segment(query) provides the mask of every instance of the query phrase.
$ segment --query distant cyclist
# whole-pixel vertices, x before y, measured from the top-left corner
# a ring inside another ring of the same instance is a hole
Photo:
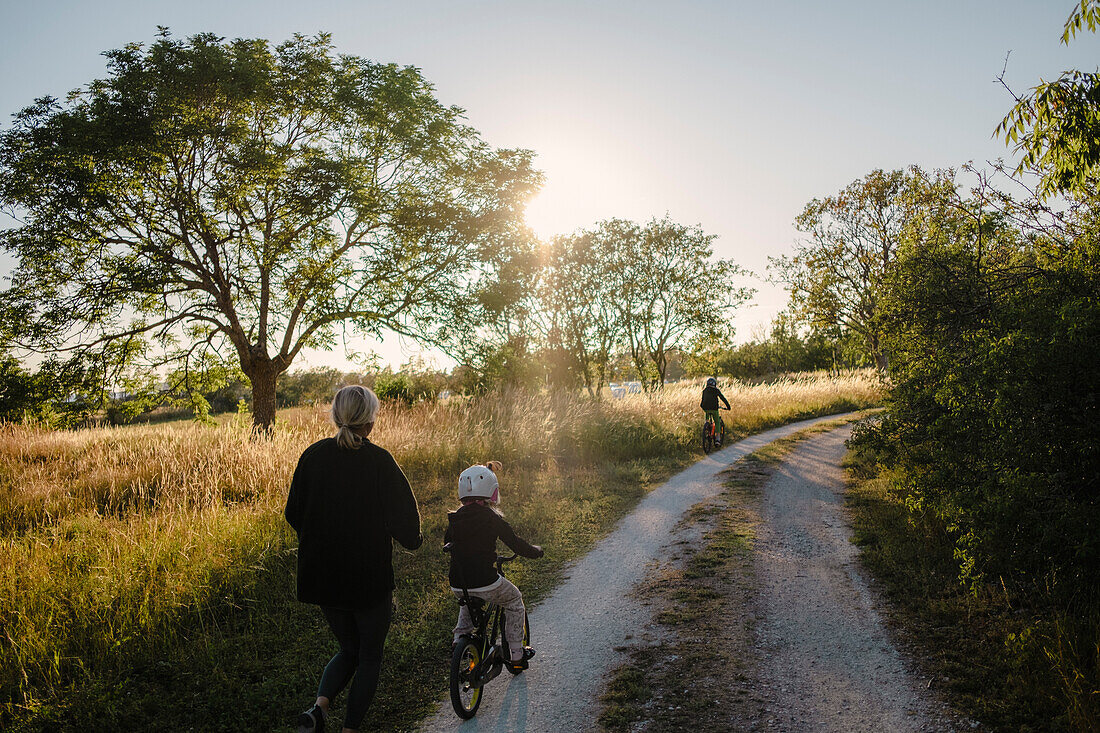
[[[700,406],[705,412],[706,417],[711,418],[715,424],[717,444],[721,444],[725,431],[725,427],[719,412],[719,400],[723,401],[726,410],[731,409],[729,403],[717,386],[717,380],[712,377],[707,379],[706,385],[703,391]]]

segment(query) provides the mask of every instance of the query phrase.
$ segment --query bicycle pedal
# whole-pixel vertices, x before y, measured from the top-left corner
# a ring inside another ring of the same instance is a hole
[[[536,652],[534,648],[528,646],[524,647],[523,658],[525,660],[529,660],[535,656]]]

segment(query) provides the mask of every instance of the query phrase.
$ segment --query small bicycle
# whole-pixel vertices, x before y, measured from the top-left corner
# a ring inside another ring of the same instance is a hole
[[[468,595],[463,587],[463,597],[458,601],[460,605],[466,605],[476,628],[472,634],[461,636],[454,646],[452,654],[450,678],[450,695],[453,708],[460,718],[469,719],[474,716],[481,702],[483,687],[505,668],[515,676],[522,671],[504,663],[511,658],[504,632],[505,613],[500,606]],[[530,648],[530,627],[526,612],[523,627],[523,642],[526,660],[535,654]],[[498,573],[503,576],[503,565],[515,559],[517,555],[498,556],[495,563]],[[445,552],[450,550],[450,544],[444,546]]]
[[[719,447],[725,442],[726,433],[724,423],[719,436],[712,416],[708,414],[703,425],[702,438],[702,446],[705,453],[709,453]],[[720,408],[724,410],[730,408]]]

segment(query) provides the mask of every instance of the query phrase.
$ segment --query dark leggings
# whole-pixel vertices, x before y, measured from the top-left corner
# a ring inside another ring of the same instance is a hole
[[[375,694],[381,663],[384,643],[391,620],[391,596],[387,595],[382,601],[371,607],[355,610],[322,607],[323,615],[340,644],[340,650],[326,666],[318,690],[318,696],[332,700],[352,681],[347,701],[344,727],[358,729]]]

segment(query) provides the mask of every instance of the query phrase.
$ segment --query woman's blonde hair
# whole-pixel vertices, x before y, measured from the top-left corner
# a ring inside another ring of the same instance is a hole
[[[361,446],[364,439],[352,431],[374,423],[379,409],[379,399],[371,389],[358,385],[349,385],[340,389],[334,397],[331,410],[332,420],[338,429],[335,437],[339,446],[345,449],[355,449]]]

